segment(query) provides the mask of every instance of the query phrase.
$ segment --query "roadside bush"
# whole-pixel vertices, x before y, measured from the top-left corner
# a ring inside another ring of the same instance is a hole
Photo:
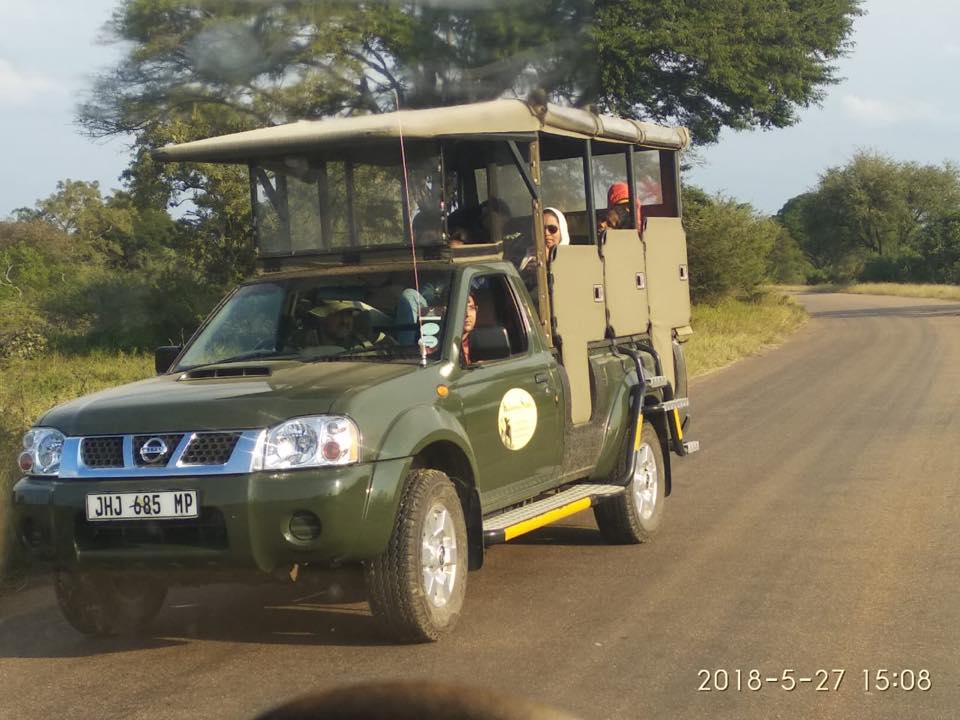
[[[786,228],[780,226],[774,238],[773,246],[767,260],[767,276],[770,281],[782,284],[798,284],[806,282],[808,277],[814,270],[797,242]]]
[[[148,377],[153,373],[153,358],[148,355],[135,355],[113,352],[97,352],[86,355],[69,357],[52,352],[35,359],[0,359],[0,476],[0,585],[5,574],[21,572],[26,566],[26,558],[14,540],[14,533],[9,521],[9,502],[13,485],[19,478],[17,458],[22,448],[22,435],[43,413],[58,404],[101,389]]]
[[[760,217],[751,207],[726,198],[719,198],[704,203],[702,195],[685,206],[687,238],[692,300],[699,303],[713,303],[726,296],[735,295],[751,296],[766,279],[768,258],[782,229],[774,220]]]
[[[80,352],[96,348],[112,350],[150,350],[164,344],[178,344],[191,334],[225,291],[223,287],[210,282],[200,272],[178,264],[175,258],[164,258],[165,262],[155,261],[140,270],[120,274],[103,270],[92,273],[81,283],[72,287],[59,299],[47,303],[46,310],[65,330],[56,337],[55,345],[62,350]]]

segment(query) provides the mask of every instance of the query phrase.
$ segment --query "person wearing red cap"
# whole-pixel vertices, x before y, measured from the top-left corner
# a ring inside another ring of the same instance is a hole
[[[621,181],[612,184],[609,188],[607,194],[607,215],[605,220],[600,223],[600,231],[611,228],[627,229],[640,226],[642,212],[639,200],[635,202],[635,220],[636,224],[632,224],[629,215],[629,188],[626,182]]]

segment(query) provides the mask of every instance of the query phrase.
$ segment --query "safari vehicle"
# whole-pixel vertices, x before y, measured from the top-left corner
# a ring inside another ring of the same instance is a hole
[[[297,576],[312,568],[362,566],[373,613],[397,639],[434,640],[453,626],[463,607],[468,570],[480,568],[487,548],[592,506],[600,533],[611,543],[642,543],[659,529],[671,483],[671,455],[684,456],[699,448],[684,436],[686,381],[682,344],[691,334],[685,239],[681,221],[677,155],[689,143],[686,131],[516,99],[472,105],[289,124],[162,148],[155,155],[165,161],[238,163],[248,167],[260,272],[227,296],[184,346],[157,349],[156,377],[82,398],[51,410],[26,434],[14,498],[18,534],[35,555],[54,563],[56,593],[64,616],[81,633],[103,634],[142,629],[158,612],[169,584]],[[626,224],[601,231],[607,186],[617,180],[630,186]],[[570,241],[548,250],[542,218],[547,205],[564,211]]]

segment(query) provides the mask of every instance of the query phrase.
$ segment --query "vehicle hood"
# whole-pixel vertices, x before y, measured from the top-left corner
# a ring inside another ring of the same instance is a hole
[[[326,363],[282,362],[260,362],[243,367],[269,368],[269,376],[190,379],[184,374],[163,375],[89,395],[56,407],[41,418],[36,425],[56,428],[69,436],[262,428],[273,425],[288,418],[328,412],[336,401],[386,381],[416,371],[415,365],[352,362]]]

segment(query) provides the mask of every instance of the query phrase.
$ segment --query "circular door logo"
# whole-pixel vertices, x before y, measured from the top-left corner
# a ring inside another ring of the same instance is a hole
[[[140,456],[143,461],[148,464],[153,464],[158,462],[168,453],[168,447],[165,441],[161,438],[157,437],[153,437],[146,441],[140,449]]]
[[[533,397],[527,391],[520,388],[512,388],[503,397],[500,404],[498,418],[498,427],[501,440],[505,447],[511,450],[518,450],[524,447],[534,435],[536,429],[538,416],[536,403]]]

